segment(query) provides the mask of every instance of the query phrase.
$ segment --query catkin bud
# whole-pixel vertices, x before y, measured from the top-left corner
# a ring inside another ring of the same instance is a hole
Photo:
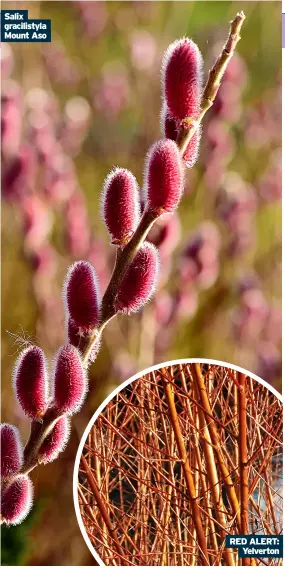
[[[202,86],[202,71],[203,63],[201,54],[196,44],[190,38],[185,38],[174,42],[169,46],[164,55],[162,67],[162,79],[163,93],[169,110],[172,117],[180,121],[188,117],[196,119],[199,113],[200,109]]]
[[[151,148],[148,154],[145,173],[145,181],[147,190],[148,204],[149,209],[160,215],[164,213],[172,213],[178,205],[182,194],[184,179],[182,162],[177,145],[174,141],[168,139],[156,142]]]
[[[4,491],[2,495],[1,506],[1,519],[8,525],[16,525],[22,522],[28,514],[31,508],[33,500],[33,487],[31,479],[26,475],[18,475],[9,485]]]
[[[69,438],[70,432],[70,422],[68,416],[61,416],[58,420],[52,430],[45,439],[40,448],[38,453],[39,463],[45,464],[51,462],[57,458],[60,453],[64,450]]]
[[[179,121],[172,118],[164,100],[161,115],[161,128],[163,136],[168,139],[175,141],[177,140],[178,133],[179,127]],[[184,165],[188,168],[193,167],[196,162],[198,158],[201,135],[201,125],[199,125],[195,133],[190,140],[184,153],[182,158]]]
[[[139,219],[140,209],[138,189],[138,185],[136,180],[132,173],[126,169],[119,168],[115,168],[107,177],[104,184],[102,199],[102,215],[110,235],[112,243],[121,246],[125,245],[128,241],[137,227]]]
[[[99,289],[97,277],[94,268],[90,263],[84,261],[80,261],[73,264],[68,271],[64,287],[64,295],[69,315],[77,327],[82,329],[83,332],[87,333],[97,327],[99,322]]]
[[[84,400],[87,389],[87,384],[79,353],[77,349],[69,344],[68,344],[59,349],[56,360],[54,378],[54,403],[57,410],[60,414],[66,414],[70,415],[78,411]]]
[[[44,414],[47,408],[48,402],[48,396],[47,369],[46,360],[43,352],[38,346],[30,346],[21,353],[15,365],[13,380],[15,392],[19,402],[25,414],[34,419],[40,419]]]
[[[157,249],[151,244],[146,242],[139,250],[129,267],[119,287],[115,304],[117,310],[128,314],[139,310],[150,298],[154,292],[158,271],[159,262]]]
[[[82,355],[88,345],[90,338],[90,334],[83,333],[81,329],[77,327],[71,318],[69,318],[67,324],[67,331],[68,339],[69,343],[78,349]],[[101,343],[100,338],[98,338],[89,356],[89,361],[94,362],[100,349]]]
[[[22,465],[23,461],[23,450],[18,429],[12,425],[4,423],[0,425],[1,441],[1,477],[5,478],[13,475],[17,473],[20,469]]]

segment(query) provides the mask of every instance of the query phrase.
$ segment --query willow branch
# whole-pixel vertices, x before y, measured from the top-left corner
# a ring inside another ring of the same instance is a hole
[[[46,413],[41,422],[31,422],[31,428],[29,438],[25,446],[24,451],[24,462],[20,472],[23,474],[27,474],[32,471],[35,467],[39,465],[39,456],[38,456],[40,448],[43,442],[53,429],[56,423],[62,415],[59,415],[55,408],[50,408]]]
[[[102,307],[99,327],[94,330],[82,355],[82,367],[87,368],[92,350],[100,337],[105,327],[116,314],[114,303],[120,285],[127,270],[146,238],[151,228],[160,216],[147,210],[143,214],[139,224],[131,239],[122,250],[118,251],[113,273],[102,300]],[[223,50],[210,71],[203,93],[200,115],[196,121],[192,121],[190,117],[181,123],[177,138],[177,144],[182,156],[208,109],[212,106],[219,88],[224,73],[240,38],[240,32],[245,16],[240,11],[231,23],[229,35]],[[21,472],[26,474],[38,465],[38,452],[43,441],[53,428],[58,417],[47,415],[37,427],[33,426],[25,448],[25,460]]]
[[[151,228],[159,216],[152,212],[146,210],[142,216],[139,224],[131,239],[117,257],[113,273],[110,281],[102,300],[102,309],[100,325],[90,338],[89,342],[82,356],[83,366],[87,367],[91,352],[106,325],[116,314],[114,303],[119,286],[130,264],[146,238]],[[221,53],[214,64],[209,73],[208,79],[203,92],[200,115],[195,122],[190,118],[185,119],[182,123],[179,130],[176,141],[182,158],[190,141],[209,108],[212,106],[219,88],[225,71],[230,60],[234,53],[237,44],[240,38],[240,33],[245,17],[244,12],[239,12],[231,22],[229,35]]]
[[[245,19],[243,11],[239,12],[231,22],[229,35],[221,53],[215,62],[209,73],[207,82],[203,92],[200,115],[195,121],[190,117],[184,120],[182,124],[178,135],[177,142],[182,154],[183,155],[192,137],[205,116],[206,112],[210,109],[214,102],[224,74],[228,64],[233,55],[238,42],[240,39],[240,32]]]

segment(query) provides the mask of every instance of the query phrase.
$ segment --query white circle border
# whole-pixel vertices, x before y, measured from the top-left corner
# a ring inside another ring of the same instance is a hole
[[[73,478],[73,496],[75,512],[79,527],[85,542],[90,552],[100,567],[106,567],[91,543],[84,526],[80,512],[77,488],[80,459],[86,439],[93,425],[98,417],[105,407],[111,400],[117,394],[131,383],[146,374],[161,368],[179,364],[194,363],[202,363],[218,365],[224,367],[230,368],[236,371],[244,373],[260,383],[275,395],[281,402],[283,405],[283,397],[279,392],[265,381],[255,374],[239,366],[218,360],[203,358],[183,358],[160,363],[145,369],[137,373],[114,389],[100,405],[91,418],[86,427],[83,434],[78,448],[74,465]]]

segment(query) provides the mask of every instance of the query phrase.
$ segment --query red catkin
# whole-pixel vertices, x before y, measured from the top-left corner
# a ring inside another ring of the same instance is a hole
[[[23,450],[18,429],[12,425],[4,423],[0,425],[1,441],[1,477],[5,478],[13,475],[17,473],[20,469],[23,463]]]
[[[13,376],[14,382],[14,388],[19,402],[25,414],[34,419],[40,419],[44,414],[47,408],[48,402],[48,396],[47,369],[46,360],[43,352],[38,346],[30,346],[21,353],[16,363]]]
[[[107,177],[104,184],[102,199],[102,215],[111,238],[111,243],[121,246],[125,245],[128,241],[137,227],[139,219],[140,209],[138,187],[137,181],[131,172],[126,169],[119,168],[115,168]]]
[[[77,349],[69,344],[68,344],[59,349],[56,359],[54,378],[54,403],[57,410],[60,414],[66,414],[71,415],[79,410],[84,400],[87,389],[87,384],[79,353]]]
[[[184,179],[183,166],[178,147],[174,141],[168,139],[156,142],[151,148],[148,154],[145,173],[145,181],[147,192],[148,204],[148,208],[159,215],[166,213],[172,213],[176,208],[180,200],[183,191]]]
[[[70,433],[70,422],[68,416],[61,416],[58,420],[52,430],[47,437],[46,437],[39,450],[38,456],[39,458],[39,463],[45,464],[51,462],[57,458],[60,453],[64,450],[68,441]]]
[[[118,311],[129,314],[138,311],[151,297],[154,291],[157,278],[159,264],[158,251],[152,244],[146,242],[138,252],[129,267],[120,285],[115,303],[115,306]]]
[[[202,74],[203,62],[201,54],[196,44],[190,38],[184,38],[174,42],[169,46],[164,55],[162,67],[162,81],[163,93],[169,110],[172,117],[180,121],[188,117],[196,119],[199,113],[200,107],[202,88]]]
[[[31,508],[33,500],[33,487],[31,479],[26,475],[18,475],[6,488],[2,494],[1,507],[1,519],[8,525],[16,525],[22,522],[28,514]]]
[[[76,347],[82,355],[86,348],[90,339],[90,334],[86,334],[79,328],[75,324],[71,318],[69,318],[67,324],[67,331],[68,339],[69,343]],[[94,362],[100,349],[101,341],[99,337],[94,345],[91,352],[89,356],[89,361]]]
[[[77,327],[82,329],[83,332],[87,333],[97,327],[99,322],[99,289],[97,277],[94,268],[90,263],[84,261],[80,261],[73,264],[68,271],[64,287],[64,295],[69,315]]]

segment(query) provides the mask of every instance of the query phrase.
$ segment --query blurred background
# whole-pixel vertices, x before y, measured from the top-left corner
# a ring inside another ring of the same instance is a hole
[[[131,169],[141,186],[146,151],[154,141],[162,137],[160,126],[161,95],[160,86],[160,69],[163,52],[172,41],[185,35],[192,37],[202,52],[207,73],[228,34],[229,20],[242,8],[246,16],[242,37],[212,109],[205,118],[199,160],[195,167],[187,172],[185,194],[175,216],[165,218],[151,231],[150,239],[161,249],[161,274],[155,297],[138,315],[115,318],[106,329],[98,358],[90,369],[90,390],[84,408],[73,420],[72,436],[64,454],[53,464],[36,469],[32,475],[36,498],[32,512],[21,526],[2,530],[2,563],[6,565],[74,565],[95,564],[81,536],[74,512],[72,494],[72,473],[77,446],[87,423],[97,407],[111,390],[136,372],[157,363],[177,358],[213,358],[241,366],[254,372],[281,392],[281,4],[277,2],[130,2],[2,2],[2,9],[29,9],[29,18],[49,18],[52,22],[52,43],[1,43],[2,94],[2,420],[18,425],[25,442],[29,431],[29,423],[14,400],[11,383],[11,372],[18,353],[29,342],[38,343],[50,358],[65,340],[64,315],[61,292],[67,268],[75,260],[88,259],[96,269],[103,293],[112,270],[115,256],[99,211],[100,192],[105,178],[114,165]]]

